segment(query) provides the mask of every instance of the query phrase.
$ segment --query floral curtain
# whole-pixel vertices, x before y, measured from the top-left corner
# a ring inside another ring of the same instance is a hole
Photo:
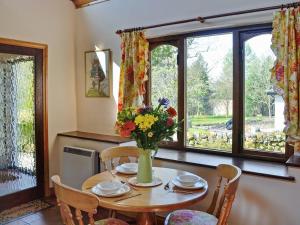
[[[289,8],[275,13],[273,22],[272,43],[272,49],[277,58],[274,66],[272,69],[272,74],[271,78],[276,90],[283,96],[285,104],[285,108],[284,112],[285,116],[285,132],[288,136],[288,143],[295,143],[295,150],[299,150],[300,142],[300,101],[299,97],[300,93],[300,24],[300,7],[296,8]]]
[[[135,31],[133,32],[126,32],[121,34],[122,43],[121,45],[122,57],[119,86],[119,90],[118,111],[120,111],[126,107],[130,107],[139,106],[143,104],[143,94],[145,94],[145,82],[147,79],[147,72],[149,63],[148,59],[149,49],[149,44],[147,40],[143,31]]]

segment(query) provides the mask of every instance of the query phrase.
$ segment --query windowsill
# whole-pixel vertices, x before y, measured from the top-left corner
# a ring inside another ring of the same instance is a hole
[[[296,153],[293,155],[287,160],[286,165],[294,167],[300,167],[300,154],[298,153]]]
[[[212,168],[216,168],[218,164],[224,163],[231,164],[237,166],[242,169],[243,173],[273,178],[281,179],[290,181],[294,181],[296,179],[288,174],[288,167],[283,163],[266,162],[250,159],[236,158],[229,156],[223,156],[215,155],[193,152],[185,152],[171,149],[160,148],[156,156],[156,159],[169,161],[174,162],[181,163]]]
[[[117,135],[98,134],[94,133],[85,132],[79,131],[69,131],[71,132],[67,132],[59,133],[56,135],[61,136],[75,138],[87,140],[103,142],[111,143],[116,144],[120,144],[125,143],[130,141],[132,140],[128,138],[124,138]]]
[[[292,181],[296,179],[288,174],[288,166],[295,166],[300,167],[300,155],[294,155],[285,163],[268,162],[250,159],[238,158],[227,156],[208,154],[196,152],[186,152],[172,149],[160,148],[156,156],[156,159],[174,162],[206,167],[211,168],[216,168],[218,164],[225,163],[235,165],[241,168],[245,174],[249,174]],[[105,142],[126,145],[134,145],[132,140],[118,136],[112,135],[101,134],[97,134],[79,131],[73,131],[71,132],[59,133],[58,136],[62,136],[81,139],[94,141],[99,142]]]

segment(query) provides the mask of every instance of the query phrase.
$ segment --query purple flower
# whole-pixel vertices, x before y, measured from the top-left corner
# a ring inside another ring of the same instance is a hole
[[[152,111],[154,109],[150,106],[146,106],[144,107],[139,109],[139,113],[143,114],[143,115],[148,113]]]
[[[165,98],[159,98],[158,103],[159,101],[159,104],[164,106],[166,109],[169,104],[169,99]]]

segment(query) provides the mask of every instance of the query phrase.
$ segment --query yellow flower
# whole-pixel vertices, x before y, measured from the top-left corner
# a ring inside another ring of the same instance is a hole
[[[153,137],[153,132],[149,132],[148,135],[148,137],[151,137],[149,138]]]
[[[145,132],[147,130],[151,128],[154,123],[158,120],[158,118],[154,116],[149,114],[144,114],[146,115],[138,115],[135,119],[135,123],[141,130]]]

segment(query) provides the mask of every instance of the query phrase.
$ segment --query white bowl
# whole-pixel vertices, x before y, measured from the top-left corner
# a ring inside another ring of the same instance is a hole
[[[201,178],[198,176],[190,174],[186,175],[180,175],[175,178],[183,185],[186,186],[192,186],[199,181],[200,181]]]
[[[136,163],[126,163],[121,165],[124,170],[131,171],[137,171],[138,167],[138,164]]]
[[[111,194],[117,192],[122,186],[122,184],[118,181],[105,181],[98,183],[96,187],[100,189],[104,194]]]

